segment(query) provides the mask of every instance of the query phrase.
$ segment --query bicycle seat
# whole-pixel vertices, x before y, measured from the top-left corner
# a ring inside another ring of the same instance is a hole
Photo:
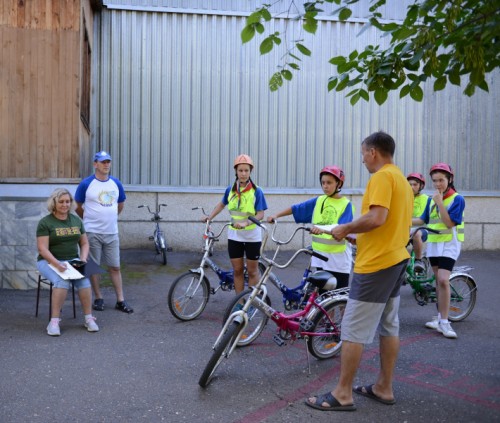
[[[335,277],[330,273],[326,271],[317,271],[307,276],[307,281],[316,287],[323,290],[331,290],[335,289],[337,285],[337,281]]]

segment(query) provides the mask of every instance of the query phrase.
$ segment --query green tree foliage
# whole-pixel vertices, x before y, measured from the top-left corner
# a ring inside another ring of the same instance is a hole
[[[464,95],[473,96],[477,87],[488,92],[485,76],[500,65],[500,0],[430,0],[418,1],[408,6],[404,20],[399,22],[385,22],[379,10],[387,0],[371,0],[368,21],[361,32],[372,26],[391,38],[387,48],[369,45],[361,52],[353,51],[347,56],[338,56],[330,59],[330,63],[336,67],[337,74],[328,79],[328,91],[348,91],[347,95],[354,106],[360,99],[369,101],[371,92],[377,104],[384,104],[390,91],[399,91],[400,98],[410,95],[414,101],[423,101],[422,83],[432,78],[434,91],[444,90],[448,82],[459,87],[465,79]],[[340,21],[347,21],[352,13],[350,6],[360,0],[322,0],[298,3],[293,0],[282,1],[288,11],[296,9],[304,31],[315,35],[318,25],[318,16],[322,11],[321,6],[325,3],[334,3],[339,6],[334,13]],[[299,71],[302,57],[311,55],[311,50],[303,44],[303,40],[298,40],[286,51],[283,61],[270,79],[269,86],[273,92],[283,85],[284,80],[292,81],[294,71]],[[249,16],[241,33],[242,43],[250,42],[257,33],[262,35],[266,32],[265,25],[273,19],[269,10],[272,5],[264,4]],[[267,54],[276,46],[280,45],[285,33],[274,32],[264,38],[260,45],[260,54]]]

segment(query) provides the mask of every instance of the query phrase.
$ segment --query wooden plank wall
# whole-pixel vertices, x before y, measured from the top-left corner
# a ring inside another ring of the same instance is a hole
[[[0,182],[43,182],[61,178],[66,179],[79,178],[79,123],[80,23],[80,0],[1,0],[0,8]]]

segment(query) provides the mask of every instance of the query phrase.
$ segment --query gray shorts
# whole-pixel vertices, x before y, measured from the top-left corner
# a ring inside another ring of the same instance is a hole
[[[400,301],[399,291],[404,278],[407,260],[380,271],[366,274],[354,273],[350,290],[349,297],[342,321],[341,339],[352,342],[366,344],[373,342],[376,332],[380,325],[380,336],[399,336],[399,318],[398,314]]]
[[[100,234],[87,232],[90,249],[90,255],[97,265],[105,265],[120,268],[120,259],[119,238],[118,234]]]

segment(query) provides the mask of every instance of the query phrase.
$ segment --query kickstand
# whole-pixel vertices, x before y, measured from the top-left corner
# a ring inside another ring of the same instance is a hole
[[[310,358],[310,356],[309,351],[307,346],[307,342],[309,338],[310,337],[306,335],[304,338],[305,344],[304,344],[306,348],[306,353],[308,368],[308,375],[311,375]]]

